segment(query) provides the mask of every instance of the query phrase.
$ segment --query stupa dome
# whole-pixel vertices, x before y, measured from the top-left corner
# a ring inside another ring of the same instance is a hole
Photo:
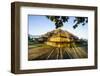
[[[50,35],[45,43],[48,45],[56,47],[69,47],[71,45],[69,44],[78,40],[78,37],[75,36],[67,31],[65,31],[61,29],[57,29],[53,31],[51,35]]]

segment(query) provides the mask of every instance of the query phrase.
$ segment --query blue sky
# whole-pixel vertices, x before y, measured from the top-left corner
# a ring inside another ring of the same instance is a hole
[[[33,35],[37,35],[46,34],[44,33],[49,32],[55,29],[55,25],[54,22],[53,22],[46,18],[46,16],[39,16],[33,15],[29,15],[28,18],[28,34]],[[73,29],[73,26],[74,22],[73,24],[74,16],[70,16],[70,18],[68,22],[64,23],[64,25],[65,26],[61,27],[61,29],[66,30],[71,33],[79,37],[80,38],[88,39],[88,24],[86,24],[83,26],[81,25],[76,28],[77,29]]]

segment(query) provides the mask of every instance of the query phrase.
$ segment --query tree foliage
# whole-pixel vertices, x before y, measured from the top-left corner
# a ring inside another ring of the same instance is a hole
[[[56,27],[55,26],[56,29],[63,26],[66,21],[67,23],[70,18],[69,16],[45,16],[49,19],[53,22],[54,22]],[[78,24],[82,24],[83,26],[88,22],[88,18],[86,17],[75,17],[74,21],[72,22],[74,22],[73,27],[74,29],[80,25]]]
[[[29,35],[28,36],[28,40],[29,42],[33,42],[33,38]]]
[[[74,22],[75,24],[73,26],[74,29],[80,25],[78,24],[82,24],[84,26],[87,22],[88,24],[88,18],[86,17],[75,17]]]

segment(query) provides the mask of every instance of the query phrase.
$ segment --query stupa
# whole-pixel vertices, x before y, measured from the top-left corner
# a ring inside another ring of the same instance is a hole
[[[50,36],[49,34],[49,36],[46,42],[45,41],[46,44],[51,46],[60,48],[63,47],[70,47],[71,44],[74,43],[79,40],[77,36],[76,38],[76,36],[72,34],[67,31],[63,30],[60,28],[57,29],[53,31],[52,32]]]

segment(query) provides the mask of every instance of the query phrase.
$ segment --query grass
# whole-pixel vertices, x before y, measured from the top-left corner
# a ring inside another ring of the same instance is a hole
[[[28,49],[30,49],[40,47],[46,48],[51,47],[45,44],[34,44],[32,45],[28,45]]]

